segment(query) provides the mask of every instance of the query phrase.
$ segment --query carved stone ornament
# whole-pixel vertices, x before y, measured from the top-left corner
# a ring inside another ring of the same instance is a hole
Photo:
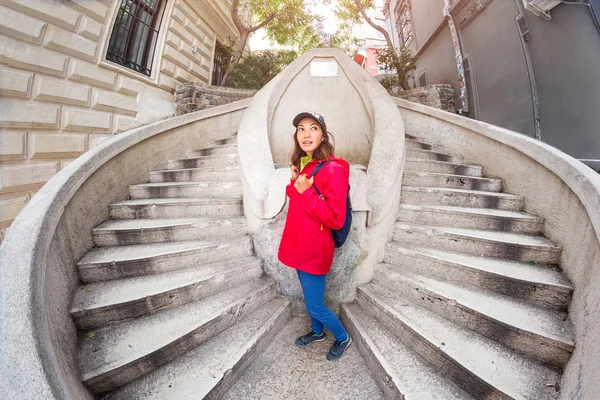
[[[456,22],[458,29],[463,29],[471,23],[493,0],[460,0],[454,4],[451,10],[451,14]]]

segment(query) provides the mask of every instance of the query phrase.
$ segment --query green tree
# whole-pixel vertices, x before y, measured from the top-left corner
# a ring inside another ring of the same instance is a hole
[[[240,63],[232,68],[227,85],[228,87],[250,89],[259,89],[263,87],[289,64],[297,58],[297,53],[293,51],[267,51],[255,51],[244,57]]]
[[[401,48],[388,47],[377,51],[377,64],[383,69],[396,71],[396,84],[405,90],[409,90],[408,79],[412,71],[416,69],[417,57],[413,55],[412,51],[403,45]]]
[[[303,0],[231,0],[231,14],[233,22],[241,35],[233,47],[230,64],[220,84],[225,86],[232,70],[240,61],[247,44],[250,34],[264,27],[270,40],[283,44],[296,44],[306,39],[306,34],[314,19]]]

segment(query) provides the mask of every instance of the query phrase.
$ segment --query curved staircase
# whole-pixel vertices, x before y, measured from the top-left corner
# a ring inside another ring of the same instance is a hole
[[[168,170],[150,172],[150,183],[130,186],[130,199],[110,205],[110,219],[93,230],[96,247],[77,264],[82,285],[74,297],[71,314],[80,331],[79,349],[81,374],[84,384],[95,394],[110,399],[156,398],[297,399],[366,399],[389,398],[425,399],[557,399],[561,372],[575,346],[566,311],[573,288],[557,266],[561,249],[542,235],[543,219],[522,212],[524,198],[502,192],[502,179],[484,177],[481,166],[463,164],[461,156],[445,154],[411,136],[407,140],[407,155],[399,217],[382,263],[376,267],[373,281],[358,288],[356,302],[341,305],[341,316],[356,344],[343,359],[335,363],[324,361],[330,341],[317,343],[308,349],[297,349],[291,342],[308,327],[307,319],[290,317],[290,301],[276,295],[275,281],[262,275],[261,260],[254,256],[242,208],[242,189],[238,172],[236,136],[213,143],[210,147],[189,151],[185,159],[168,161]]]
[[[190,151],[185,159],[169,161],[167,170],[150,172],[150,183],[130,186],[130,199],[110,205],[110,219],[93,230],[95,248],[83,257],[78,264],[81,285],[73,301],[71,314],[80,331],[79,349],[82,380],[93,393],[111,398],[188,398],[217,397],[231,378],[230,372],[244,367],[251,355],[270,341],[272,336],[290,315],[289,301],[276,296],[275,282],[262,276],[261,261],[252,255],[252,245],[243,214],[241,184],[238,171],[236,137],[216,141],[208,148]]]
[[[407,140],[407,159],[404,176],[399,217],[394,228],[393,240],[387,244],[384,261],[376,267],[372,282],[358,288],[356,303],[342,305],[342,318],[388,397],[420,399],[554,399],[558,397],[561,372],[574,348],[573,334],[565,311],[573,289],[558,267],[560,248],[541,235],[544,220],[521,211],[525,200],[520,196],[502,193],[502,179],[483,177],[481,166],[463,164],[462,157],[444,153],[410,136]]]

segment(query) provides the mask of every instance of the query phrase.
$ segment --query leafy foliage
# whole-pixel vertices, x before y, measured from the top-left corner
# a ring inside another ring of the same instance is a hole
[[[367,10],[375,8],[375,2],[372,0],[358,0],[358,2],[354,0],[339,0],[336,5],[336,15],[339,20],[345,23],[352,23],[357,24],[363,22],[363,18],[361,15],[361,7],[365,10]]]
[[[269,39],[281,44],[296,44],[306,40],[306,27],[311,26],[314,18],[306,6],[303,0],[231,0],[231,14],[233,22],[240,33],[239,38],[235,44],[230,63],[221,84],[225,85],[233,68],[239,63],[246,48],[250,34],[264,27]]]
[[[382,78],[379,81],[383,87],[389,92],[395,87],[398,86],[398,81],[397,76],[386,76]]]
[[[311,12],[310,7],[321,3],[326,4],[331,4],[331,0],[231,0],[231,14],[233,22],[240,33],[239,39],[230,43],[231,55],[229,65],[220,84],[227,86],[231,75],[244,56],[250,34],[264,27],[267,37],[270,41],[285,45],[294,46],[300,54],[312,48],[321,47],[338,47],[348,52],[353,42],[343,33],[339,31],[332,34],[325,32],[323,24],[324,18]],[[248,64],[247,69],[253,64],[252,70],[257,69],[266,68],[266,65],[273,65],[278,64],[266,59],[252,59]],[[258,68],[257,63],[263,65]],[[238,82],[234,85],[242,84]]]
[[[402,89],[406,90],[410,89],[408,81],[411,71],[415,70],[418,57],[414,55],[409,48],[403,46],[399,48],[388,47],[381,50],[377,51],[377,63],[382,69],[391,70],[395,70],[397,79],[396,84],[400,86]]]
[[[255,51],[243,58],[242,62],[237,65],[232,69],[227,85],[228,87],[250,89],[259,89],[263,87],[289,64],[296,59],[297,53],[293,51]]]
[[[396,78],[389,77],[383,78],[381,82],[388,91],[395,86],[399,86],[405,89],[409,89],[408,82],[408,78],[410,74],[416,67],[417,58],[408,47],[394,48],[393,44],[388,32],[382,27],[376,24],[368,15],[366,11],[375,8],[375,4],[374,0],[339,0],[337,4],[336,12],[337,18],[349,29],[353,24],[365,22],[378,31],[383,35],[388,46],[377,52],[377,62],[381,69],[396,71]]]

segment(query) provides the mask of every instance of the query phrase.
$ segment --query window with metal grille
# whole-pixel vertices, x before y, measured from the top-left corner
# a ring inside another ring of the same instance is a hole
[[[163,11],[163,0],[122,0],[114,25],[109,44],[106,59],[149,76],[151,75],[151,69]]]
[[[215,48],[214,62],[212,80],[211,85],[220,85],[230,61],[230,55],[226,48],[217,41]]]
[[[399,0],[395,9],[396,21],[396,26],[401,45],[407,47],[410,45],[413,39],[413,32],[412,23],[410,15],[410,4],[409,0]]]

